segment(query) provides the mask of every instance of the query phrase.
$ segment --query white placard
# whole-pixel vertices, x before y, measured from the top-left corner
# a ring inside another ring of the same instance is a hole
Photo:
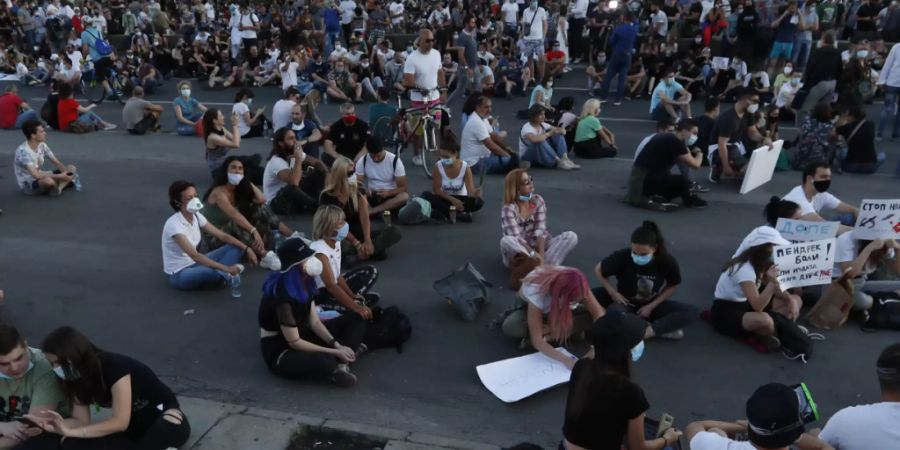
[[[762,185],[771,180],[784,142],[782,139],[774,142],[771,146],[763,146],[753,151],[744,176],[740,191],[741,194],[745,194]]]
[[[711,65],[713,69],[723,70],[727,70],[729,65],[729,59],[726,57],[719,57],[717,56],[712,58]]]
[[[856,224],[853,233],[854,239],[866,240],[883,239],[900,239],[900,199],[865,199],[862,202]]]
[[[481,381],[488,390],[503,402],[510,403],[524,399],[539,392],[569,381],[571,371],[564,364],[538,352],[529,355],[507,359],[487,364],[477,366],[476,370]],[[575,359],[577,358],[562,347],[557,350]]]
[[[831,283],[835,252],[836,240],[832,238],[824,240],[805,242],[783,246],[777,246],[773,249],[774,255],[774,263],[779,267],[780,273],[778,278],[781,289],[785,290],[796,287],[819,285]]]
[[[803,242],[821,240],[835,238],[841,222],[810,221],[779,218],[776,224],[776,228],[783,238],[795,242]]]

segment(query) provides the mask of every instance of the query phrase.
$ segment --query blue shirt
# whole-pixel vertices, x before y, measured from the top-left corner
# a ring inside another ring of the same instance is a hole
[[[328,8],[323,11],[323,19],[326,31],[331,32],[337,32],[341,30],[340,23],[340,16],[337,10],[333,8]]]
[[[633,24],[619,24],[614,30],[611,37],[610,42],[613,54],[618,53],[628,54],[634,50],[635,42],[638,32],[637,27]]]
[[[97,61],[104,57],[97,52],[95,42],[103,37],[100,31],[94,27],[90,27],[85,29],[82,33],[80,38],[82,43],[88,46],[89,50],[89,60],[96,62]]]
[[[651,114],[661,101],[660,94],[663,93],[670,99],[674,100],[676,95],[679,90],[683,89],[682,85],[676,81],[672,82],[671,86],[664,80],[655,87],[652,94],[650,106]]]
[[[173,104],[181,108],[182,116],[187,119],[193,121],[199,120],[201,112],[199,108],[200,102],[192,97],[186,100],[181,96],[179,96],[173,100]],[[176,118],[176,124],[181,124],[177,120]],[[197,119],[193,118],[197,116]]]

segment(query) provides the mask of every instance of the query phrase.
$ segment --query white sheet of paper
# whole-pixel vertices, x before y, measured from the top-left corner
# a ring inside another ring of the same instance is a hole
[[[835,238],[840,225],[840,222],[810,221],[779,218],[776,224],[776,228],[783,238],[793,242],[801,242],[821,240]]]
[[[804,242],[783,246],[775,246],[774,251],[774,262],[780,270],[778,280],[782,290],[798,287],[828,284],[832,281],[831,277],[834,264],[836,242],[834,238],[823,240]]]
[[[726,57],[712,57],[712,68],[722,70],[727,70],[729,65],[729,59]]]
[[[767,146],[761,147],[753,151],[744,176],[740,191],[741,194],[745,194],[762,185],[771,180],[784,142],[783,140],[778,140],[773,143],[771,148]]]
[[[488,390],[503,402],[510,403],[524,399],[539,392],[569,381],[572,372],[563,364],[541,353],[537,352],[529,355],[507,359],[487,364],[477,366],[476,370],[481,381]],[[556,349],[575,359],[573,355],[563,348]]]

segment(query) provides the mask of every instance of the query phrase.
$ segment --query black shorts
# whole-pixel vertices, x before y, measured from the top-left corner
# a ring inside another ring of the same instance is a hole
[[[740,302],[723,300],[716,299],[712,305],[710,318],[711,324],[716,331],[724,335],[733,337],[737,339],[743,339],[751,335],[752,333],[744,329],[742,321],[745,314],[753,311],[749,301]]]
[[[157,122],[157,118],[153,114],[147,113],[142,120],[135,124],[134,128],[128,130],[129,133],[135,135],[142,135],[154,128]]]
[[[112,66],[112,60],[108,57],[101,57],[100,59],[94,62],[94,71],[96,80],[101,82],[106,80],[108,71]]]

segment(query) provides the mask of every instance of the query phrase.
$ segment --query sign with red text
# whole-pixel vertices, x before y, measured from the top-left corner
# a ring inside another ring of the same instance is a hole
[[[885,239],[900,239],[900,199],[867,199],[862,201],[853,233],[854,239],[864,240]]]
[[[832,272],[834,264],[835,248],[835,238],[823,240],[804,242],[783,246],[774,246],[774,262],[778,267],[780,271],[778,278],[781,289],[785,290],[797,287],[830,284],[832,280]]]

